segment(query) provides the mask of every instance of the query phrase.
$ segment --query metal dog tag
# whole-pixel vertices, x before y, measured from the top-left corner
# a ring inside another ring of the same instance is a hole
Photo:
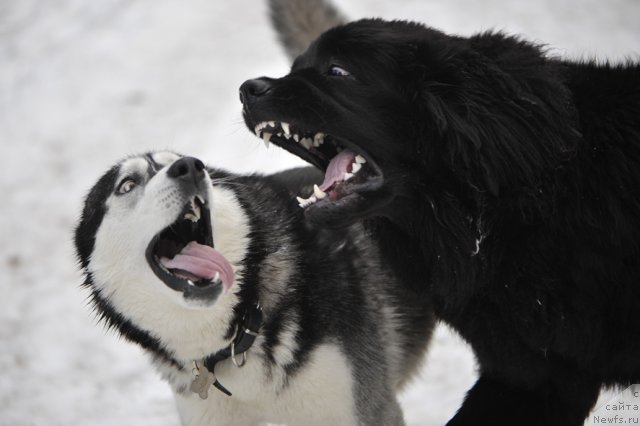
[[[194,379],[190,387],[190,390],[195,393],[198,394],[201,399],[206,400],[208,396],[208,391],[213,384],[216,380],[215,375],[211,372],[203,365],[201,368],[197,368],[198,374]]]

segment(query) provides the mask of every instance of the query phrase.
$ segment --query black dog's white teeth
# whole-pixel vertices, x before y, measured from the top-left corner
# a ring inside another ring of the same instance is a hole
[[[292,138],[296,143],[300,143],[305,149],[309,150],[320,147],[325,141],[325,134],[320,132],[313,135],[308,134],[306,135],[295,133],[290,124],[285,122],[267,121],[258,123],[254,128],[254,131],[257,137],[261,138],[268,149],[271,139],[274,134],[279,137],[283,137],[288,140]]]
[[[300,144],[308,150],[313,146],[313,144],[312,139],[304,137],[300,142]]]
[[[345,173],[345,177],[344,180],[346,180],[350,179],[358,173],[362,168],[363,164],[367,163],[366,162],[366,159],[360,155],[355,156],[355,160],[351,165],[351,173]]]
[[[261,131],[263,128],[267,126],[267,124],[266,122],[262,122],[262,123],[257,124],[254,129],[256,136],[260,137]]]
[[[314,147],[318,147],[322,145],[324,142],[325,135],[322,133],[317,133],[314,137],[313,141],[313,145]]]
[[[300,197],[296,197],[300,207],[304,208],[318,201],[327,197],[327,194],[316,185],[314,185],[314,194],[306,199]]]
[[[352,179],[363,169],[363,165],[367,162],[365,158],[360,155],[356,155],[354,162],[350,165],[350,171],[344,173],[342,180],[336,182],[335,184],[348,181]],[[327,193],[318,187],[318,185],[314,185],[313,190],[313,194],[309,198],[305,199],[301,197],[296,197],[297,200],[300,207],[303,208],[307,207],[312,204],[327,197]]]
[[[264,143],[267,149],[269,147],[270,139],[272,135],[272,133],[267,132],[263,132],[262,134],[262,138]]]
[[[275,134],[280,137],[281,137],[284,131],[280,124],[273,121],[265,121],[267,122],[262,122],[256,125],[254,129],[256,136],[262,138],[264,143],[267,148],[269,147],[271,137]],[[288,124],[287,129],[288,131]]]
[[[276,133],[280,131],[284,133],[288,133],[289,128],[287,123],[286,131],[282,128],[282,124],[274,121],[267,121],[259,123],[255,126],[254,131],[258,137],[262,137],[262,135],[265,130],[272,134]]]
[[[314,195],[319,201],[319,199],[323,199],[328,195],[323,191],[316,185],[314,185]]]
[[[351,179],[362,169],[362,165],[366,163],[366,159],[360,155],[357,155],[354,162],[352,163],[350,167],[351,171],[344,174],[343,177],[343,181],[346,181]]]
[[[300,207],[303,208],[304,208],[318,201],[318,200],[315,196],[315,195],[305,199],[300,197],[296,197]]]

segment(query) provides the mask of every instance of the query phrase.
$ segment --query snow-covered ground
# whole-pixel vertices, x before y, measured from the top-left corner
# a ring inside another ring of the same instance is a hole
[[[0,0],[0,195],[0,215],[0,426],[53,425],[104,425],[173,426],[179,424],[168,388],[153,372],[139,349],[96,326],[79,284],[71,238],[83,196],[98,176],[113,162],[125,155],[155,148],[170,148],[197,156],[211,164],[237,171],[270,171],[300,164],[296,159],[274,148],[267,151],[242,125],[237,88],[247,77],[284,74],[289,66],[269,26],[264,2],[257,0],[135,0]],[[462,34],[493,28],[522,34],[550,45],[556,53],[568,57],[637,58],[640,38],[640,2],[636,0],[501,0],[418,0],[395,2],[376,0],[336,1],[350,17],[377,16],[421,20],[446,31]],[[461,340],[443,327],[438,330],[423,373],[401,397],[409,425],[441,425],[454,412],[475,375],[472,355]]]

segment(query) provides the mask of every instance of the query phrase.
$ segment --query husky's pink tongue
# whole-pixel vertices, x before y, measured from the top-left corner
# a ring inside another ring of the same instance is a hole
[[[348,166],[355,161],[356,154],[351,151],[345,149],[332,159],[329,164],[325,173],[325,177],[323,182],[320,186],[320,189],[324,191],[328,190],[335,182],[342,181],[345,173],[349,172]]]
[[[225,291],[229,289],[233,282],[234,274],[231,266],[224,256],[214,248],[191,241],[183,249],[171,259],[164,257],[160,259],[165,268],[172,270],[179,276],[192,280],[206,279],[212,280],[218,272],[219,277],[223,284]]]

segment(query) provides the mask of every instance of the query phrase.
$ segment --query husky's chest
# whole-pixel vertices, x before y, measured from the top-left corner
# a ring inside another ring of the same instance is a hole
[[[274,362],[266,359],[261,349],[263,341],[257,341],[255,347],[249,351],[246,364],[242,368],[235,367],[231,360],[222,361],[216,366],[215,373],[217,379],[232,392],[232,396],[228,396],[213,387],[209,389],[207,399],[202,399],[188,388],[195,376],[193,371],[170,372],[166,367],[161,369],[162,375],[171,382],[182,424],[190,426],[219,425],[255,425],[264,422],[293,425],[299,424],[312,425],[325,425],[329,424],[358,425],[353,389],[353,373],[348,359],[336,344],[324,343],[314,348],[305,363],[292,375],[287,373],[288,357],[281,357]]]

